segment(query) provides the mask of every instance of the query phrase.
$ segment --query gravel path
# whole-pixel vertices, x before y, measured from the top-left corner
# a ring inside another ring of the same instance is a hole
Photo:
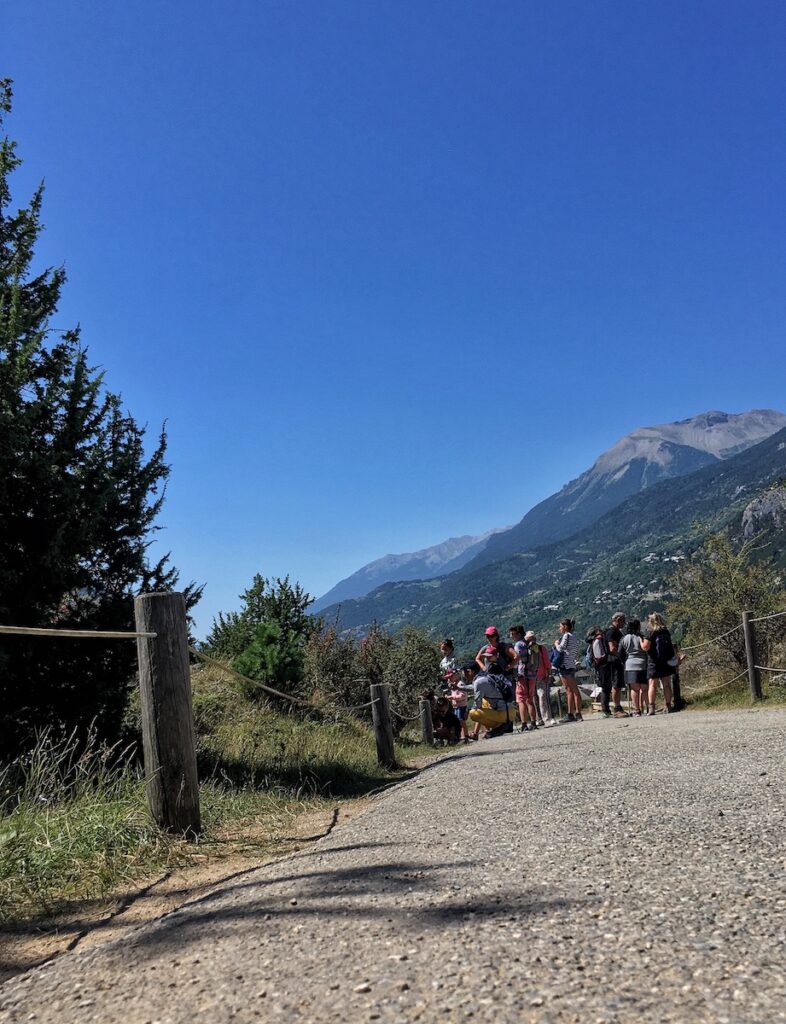
[[[600,720],[472,745],[380,796],[370,810],[304,852],[261,869],[110,945],[61,959],[0,989],[0,1021],[117,1022],[374,1021],[704,1022],[786,1022],[786,784],[784,778],[785,711],[666,715],[639,720]]]

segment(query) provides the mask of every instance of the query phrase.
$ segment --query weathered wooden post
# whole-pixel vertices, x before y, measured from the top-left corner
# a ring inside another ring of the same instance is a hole
[[[394,746],[394,739],[389,704],[389,688],[387,684],[371,684],[370,691],[372,703],[372,715],[378,762],[382,766],[393,769],[396,765]]]
[[[751,611],[742,611],[742,625],[745,645],[748,679],[752,698],[754,701],[762,699],[761,681],[756,664],[757,657],[754,624],[751,620]]]
[[[185,599],[181,593],[150,593],[135,598],[134,606],[137,632],[156,633],[156,638],[137,638],[138,653],[145,775],[150,810],[156,824],[168,831],[194,839],[200,831],[200,812],[190,680]]]
[[[432,714],[431,711],[431,702],[422,698],[419,703],[421,728],[422,730],[422,741],[429,746],[433,745],[434,739]]]

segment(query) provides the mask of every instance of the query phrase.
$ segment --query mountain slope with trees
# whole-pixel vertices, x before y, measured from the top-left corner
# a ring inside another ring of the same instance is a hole
[[[449,576],[427,581],[384,585],[362,600],[346,602],[339,610],[342,628],[362,631],[375,621],[392,630],[411,623],[454,636],[459,644],[470,646],[487,620],[499,620],[502,627],[518,619],[537,629],[552,631],[560,614],[576,616],[582,626],[595,619],[605,620],[619,603],[630,613],[643,612],[662,605],[668,593],[668,580],[676,567],[711,534],[727,526],[738,527],[751,499],[783,477],[786,470],[786,428],[726,461],[716,461],[687,476],[665,480],[633,496],[589,526],[564,539],[482,566],[469,566]],[[775,558],[784,559],[783,550],[776,545]]]

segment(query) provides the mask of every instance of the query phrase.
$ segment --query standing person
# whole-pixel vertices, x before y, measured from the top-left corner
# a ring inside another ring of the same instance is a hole
[[[458,669],[454,651],[454,644],[452,639],[446,638],[441,641],[440,646],[440,650],[442,657],[439,667],[443,677],[446,677],[448,673]]]
[[[461,681],[461,673],[457,668],[447,672],[446,679],[449,688],[447,695],[455,715],[461,726],[461,730],[465,745],[470,742],[467,724],[468,714],[468,699],[466,689]]]
[[[529,674],[529,650],[524,638],[525,634],[524,626],[517,625],[510,628],[509,633],[516,656],[516,701],[518,705],[521,724],[520,732],[530,731],[536,728],[535,686],[535,676]]]
[[[608,674],[610,678],[611,690],[611,696],[613,703],[613,715],[617,718],[628,717],[621,706],[621,692],[624,685],[624,672],[623,663],[619,653],[619,645],[623,638],[623,631],[626,621],[625,613],[617,612],[612,617],[610,627],[605,631],[604,636],[608,650]]]
[[[527,675],[535,681],[536,710],[538,714],[538,725],[543,727],[556,725],[551,713],[550,692],[551,666],[546,646],[537,642],[535,632],[530,630],[525,633],[524,639],[528,649]]]
[[[496,626],[490,625],[485,630],[486,643],[479,651],[475,659],[481,671],[488,671],[494,674],[510,676],[516,661],[516,655],[512,646],[502,641]],[[488,662],[487,654],[492,654],[492,661]]]
[[[551,659],[559,674],[560,680],[566,691],[567,715],[561,720],[561,724],[566,724],[574,722],[583,722],[581,696],[576,680],[576,657],[578,650],[578,641],[574,634],[575,620],[568,618],[562,618],[558,625],[560,636],[554,641],[553,648],[555,655]]]
[[[601,700],[603,718],[611,718],[610,699],[612,688],[612,673],[609,658],[609,649],[606,634],[599,625],[593,625],[588,632],[589,650],[592,666],[595,670],[597,682],[601,690]]]
[[[633,711],[633,716],[640,717],[645,710],[647,679],[647,653],[643,650],[640,623],[639,619],[631,619],[628,624],[628,631],[620,643],[619,650],[624,667],[624,678],[630,692]]]
[[[649,613],[647,620],[648,630],[647,634],[642,640],[642,649],[647,653],[648,687],[648,715],[654,715],[658,680],[660,681],[664,697],[664,713],[672,712],[672,698],[671,677],[677,664],[677,657],[666,622],[658,612]]]

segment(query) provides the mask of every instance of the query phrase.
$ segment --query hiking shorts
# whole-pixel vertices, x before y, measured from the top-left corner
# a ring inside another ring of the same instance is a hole
[[[625,681],[626,685],[646,685],[648,680],[648,674],[646,669],[639,669],[629,670],[625,669]]]
[[[534,703],[536,690],[536,679],[532,678],[518,677],[516,687],[516,699],[517,703]]]

